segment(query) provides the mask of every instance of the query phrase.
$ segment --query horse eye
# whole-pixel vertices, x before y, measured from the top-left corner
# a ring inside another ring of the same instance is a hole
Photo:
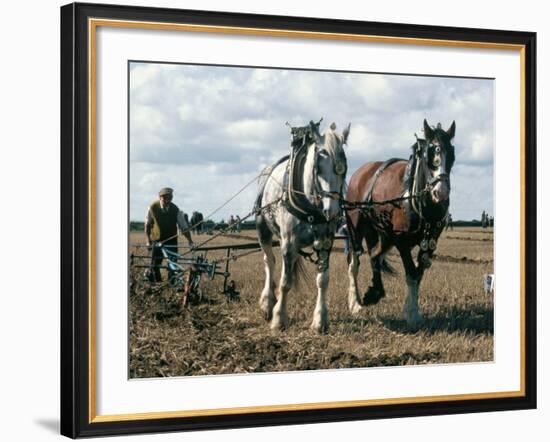
[[[438,155],[441,151],[441,150],[440,146],[436,146],[435,151]]]

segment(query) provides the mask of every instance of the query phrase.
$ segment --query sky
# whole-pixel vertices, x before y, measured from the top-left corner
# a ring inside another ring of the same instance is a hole
[[[494,108],[494,80],[362,73],[324,72],[316,71],[131,62],[130,67],[129,104],[130,221],[143,221],[149,204],[155,200],[161,187],[174,188],[174,203],[190,215],[196,209],[206,216],[215,211],[214,220],[228,219],[230,214],[243,216],[251,212],[257,191],[255,179],[263,168],[289,153],[290,134],[286,122],[298,127],[323,118],[321,133],[334,121],[339,133],[351,122],[351,127],[346,154],[348,161],[348,179],[364,163],[393,157],[408,158],[416,134],[421,137],[424,117],[433,126],[440,122],[445,130],[456,121],[455,149],[456,161],[451,173],[451,211],[454,220],[480,219],[483,209],[493,215]],[[217,209],[252,182],[225,207]]]

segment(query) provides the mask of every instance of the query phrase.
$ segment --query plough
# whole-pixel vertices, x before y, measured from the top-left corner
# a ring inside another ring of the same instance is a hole
[[[200,302],[203,298],[200,284],[203,274],[212,280],[217,276],[223,276],[223,287],[221,291],[226,297],[228,301],[239,301],[240,295],[235,282],[231,277],[230,262],[253,253],[261,252],[261,248],[257,242],[248,243],[192,247],[188,246],[178,246],[178,249],[187,249],[186,253],[176,253],[159,243],[148,246],[141,244],[131,246],[140,249],[151,249],[151,247],[159,247],[167,264],[154,266],[146,261],[151,261],[151,255],[131,253],[130,258],[131,268],[146,269],[142,276],[142,282],[150,282],[149,273],[155,268],[167,270],[170,276],[167,282],[168,286],[178,289],[182,294],[181,302],[183,307],[187,305],[189,298]],[[213,251],[226,251],[225,258],[208,260],[208,253]],[[334,240],[346,240],[347,236],[336,235]],[[245,235],[227,235],[231,237],[239,237],[246,239]],[[271,247],[279,247],[279,241],[274,241]],[[237,255],[232,253],[236,251],[248,251]]]
[[[132,246],[139,249],[159,247],[167,264],[155,265],[146,262],[152,259],[151,255],[131,253],[130,258],[130,263],[133,268],[146,269],[142,276],[142,282],[150,282],[150,275],[154,268],[167,270],[169,275],[167,285],[178,289],[182,294],[182,306],[186,306],[190,297],[198,301],[202,300],[202,293],[200,285],[203,274],[212,280],[217,276],[223,276],[223,288],[221,292],[226,296],[229,301],[239,301],[239,295],[235,282],[231,277],[230,262],[247,255],[261,251],[258,243],[252,242],[243,244],[202,246],[195,248],[188,246],[178,246],[178,249],[187,249],[186,253],[177,253],[158,243],[148,246],[138,244]],[[208,252],[226,250],[226,258],[209,260]],[[236,250],[249,250],[237,256],[232,253]],[[273,246],[279,246],[276,241]]]

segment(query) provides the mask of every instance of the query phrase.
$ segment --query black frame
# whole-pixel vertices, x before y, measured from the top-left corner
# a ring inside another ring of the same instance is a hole
[[[74,438],[78,437],[259,426],[463,413],[536,408],[536,79],[536,33],[338,20],[217,12],[87,4],[69,4],[61,8],[61,434]],[[89,279],[88,242],[89,212],[88,139],[88,32],[87,21],[90,17],[113,19],[226,26],[369,35],[523,45],[525,53],[525,261],[525,344],[525,397],[498,398],[309,410],[250,413],[246,414],[89,423],[89,410],[89,348],[88,285]]]

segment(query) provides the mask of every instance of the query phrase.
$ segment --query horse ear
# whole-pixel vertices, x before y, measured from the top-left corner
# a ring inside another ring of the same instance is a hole
[[[315,136],[319,135],[319,128],[323,118],[321,118],[316,124],[312,119],[309,124],[311,129],[312,129],[313,133]]]
[[[453,139],[455,135],[455,131],[456,127],[455,121],[454,120],[450,127],[447,131],[447,135],[448,134],[450,139]]]
[[[350,122],[347,127],[344,129],[343,134],[343,144],[347,144],[347,140],[350,132],[350,128],[351,124]]]
[[[434,135],[434,133],[432,129],[429,125],[426,119],[425,118],[423,123],[425,138],[426,140],[430,140],[433,139]]]

